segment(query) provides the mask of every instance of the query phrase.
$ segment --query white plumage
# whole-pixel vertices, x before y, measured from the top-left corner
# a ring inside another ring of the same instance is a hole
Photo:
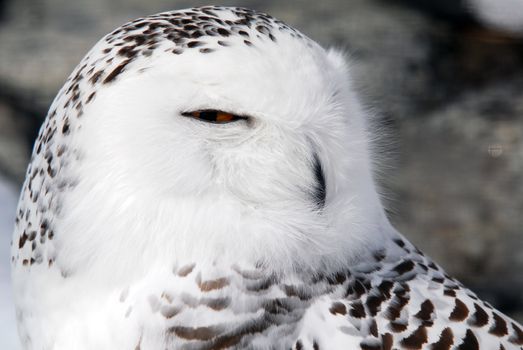
[[[374,185],[369,123],[348,81],[346,64],[340,53],[325,50],[295,30],[265,14],[239,8],[205,7],[158,14],[128,23],[102,39],[79,64],[55,99],[37,140],[20,201],[12,251],[12,262],[20,336],[26,349],[208,349],[241,348],[272,349],[421,349],[519,349],[523,342],[521,327],[483,302],[436,266],[389,225]]]

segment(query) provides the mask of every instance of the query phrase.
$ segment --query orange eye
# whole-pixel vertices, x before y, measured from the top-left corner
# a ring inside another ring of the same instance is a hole
[[[235,115],[231,113],[221,111],[211,110],[206,110],[202,111],[187,112],[181,114],[184,116],[189,117],[207,122],[219,124],[223,124],[232,122],[240,120],[245,120],[248,118],[241,116]]]
[[[233,114],[222,112],[217,112],[216,121],[219,122],[228,122],[233,121],[235,117]]]

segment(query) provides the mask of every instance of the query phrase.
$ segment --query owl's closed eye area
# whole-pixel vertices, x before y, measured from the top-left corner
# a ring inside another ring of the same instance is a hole
[[[215,124],[225,124],[239,121],[244,120],[248,120],[249,118],[245,116],[241,116],[226,112],[217,110],[203,110],[199,111],[183,112],[182,115],[188,117],[202,121]]]

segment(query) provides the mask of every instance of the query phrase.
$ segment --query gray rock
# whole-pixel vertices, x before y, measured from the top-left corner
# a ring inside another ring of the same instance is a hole
[[[29,149],[28,144],[25,140],[24,128],[17,122],[16,113],[9,105],[0,101],[0,172],[9,177],[19,179],[23,178],[29,159]]]
[[[523,276],[519,271],[523,266],[522,236],[523,188],[523,122],[522,115],[523,89],[510,97],[504,83],[484,89],[466,94],[459,100],[423,117],[403,123],[399,130],[400,157],[397,174],[391,182],[392,192],[396,194],[394,221],[400,230],[404,232],[423,250],[428,252],[452,274],[496,304],[514,311],[523,309]],[[503,115],[495,119],[496,111],[490,111],[490,106],[495,106]],[[510,99],[510,113],[501,106]]]

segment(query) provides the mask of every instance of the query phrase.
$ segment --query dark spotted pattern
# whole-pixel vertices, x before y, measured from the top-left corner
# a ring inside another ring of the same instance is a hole
[[[519,326],[514,323],[512,323],[511,326],[512,326],[513,332],[511,336],[509,338],[509,342],[516,345],[523,345],[523,331]]]
[[[474,313],[467,321],[469,325],[477,327],[482,327],[488,324],[489,318],[488,314],[481,306],[476,303],[474,303],[475,312]]]
[[[329,311],[333,314],[336,315],[336,314],[345,315],[347,312],[346,308],[344,304],[340,302],[336,302],[334,303],[333,303]]]
[[[453,333],[451,329],[447,327],[441,332],[439,340],[435,343],[432,344],[430,348],[432,350],[450,350],[452,345],[454,344],[454,338]]]
[[[479,344],[478,340],[471,329],[467,329],[465,338],[464,338],[462,342],[457,348],[457,350],[479,350]]]
[[[14,267],[45,263],[50,267],[55,267],[56,252],[53,245],[54,229],[54,219],[60,216],[60,207],[64,193],[74,187],[81,180],[74,172],[74,163],[81,159],[81,151],[67,147],[76,131],[80,129],[85,109],[96,100],[97,91],[111,85],[124,74],[137,74],[159,55],[172,55],[173,59],[178,55],[188,52],[207,54],[233,47],[255,47],[259,45],[276,45],[282,36],[293,38],[311,46],[312,42],[294,29],[268,15],[243,8],[229,8],[214,6],[209,6],[178,11],[159,13],[124,24],[103,38],[86,56],[69,77],[53,103],[36,141],[31,162],[28,169],[17,214],[11,261]],[[35,231],[40,231],[37,239]]]
[[[303,271],[292,276],[276,276],[259,267],[242,268],[235,266],[213,270],[194,264],[181,265],[173,270],[174,286],[181,285],[181,280],[193,283],[192,294],[173,288],[159,291],[147,299],[151,312],[165,322],[166,349],[185,348],[192,349],[263,348],[253,344],[272,344],[277,349],[338,349],[325,334],[345,336],[347,344],[356,344],[361,349],[420,349],[443,350],[470,349],[518,349],[523,337],[519,325],[489,307],[428,259],[420,255],[410,243],[402,241],[397,246],[381,252],[380,258],[371,263],[361,263],[333,274],[321,275]],[[218,313],[235,311],[221,321],[212,321]],[[125,302],[134,309],[132,293],[125,292]],[[188,324],[180,323],[179,319],[186,319],[196,320]],[[318,315],[316,320],[310,320],[311,315]],[[446,290],[454,291],[453,295],[447,295]],[[334,328],[325,332],[325,327]]]
[[[428,341],[427,330],[424,326],[419,326],[418,328],[407,337],[402,339],[400,343],[404,348],[409,349],[419,349]]]
[[[464,321],[467,317],[469,313],[467,306],[459,299],[457,297],[455,300],[455,305],[453,310],[449,317],[450,321],[460,321],[458,322]]]
[[[498,314],[494,312],[493,314],[494,322],[494,323],[489,330],[489,334],[490,333],[499,337],[500,337],[504,336],[508,334],[508,329],[506,321]]]

